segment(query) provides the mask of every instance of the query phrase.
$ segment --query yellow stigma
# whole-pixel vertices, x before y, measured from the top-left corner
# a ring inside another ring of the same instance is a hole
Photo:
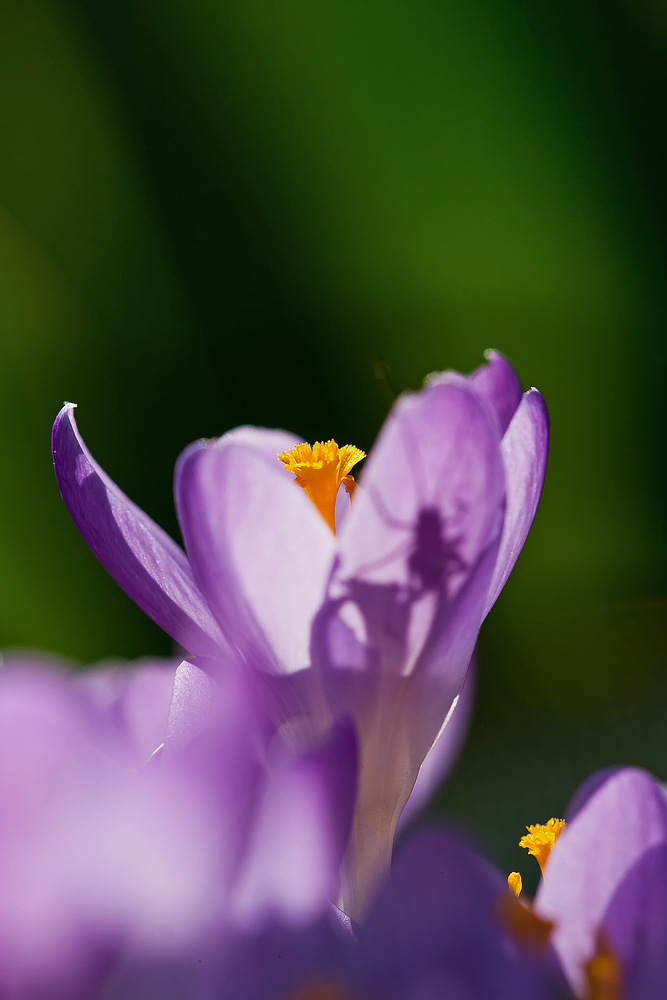
[[[522,890],[522,878],[519,872],[512,872],[508,877],[508,887],[518,899]]]
[[[565,827],[565,820],[552,818],[547,822],[549,823],[527,826],[528,834],[523,836],[519,842],[519,846],[527,849],[537,860],[543,873],[548,859],[556,841]]]
[[[334,439],[327,442],[316,442],[312,445],[305,443],[298,444],[291,451],[282,453],[277,456],[287,471],[294,473],[296,482],[305,492],[331,529],[335,534],[335,504],[340,485],[345,484],[346,491],[351,494],[355,486],[354,478],[349,474],[351,470],[361,459],[365,458],[365,452],[352,445],[338,446]]]

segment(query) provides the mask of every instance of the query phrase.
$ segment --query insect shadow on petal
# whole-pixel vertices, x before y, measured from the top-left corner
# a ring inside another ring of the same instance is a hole
[[[419,508],[416,520],[407,522],[397,519],[390,513],[378,491],[372,485],[369,490],[369,496],[381,520],[388,528],[403,532],[408,536],[378,560],[360,566],[356,575],[362,575],[384,567],[401,558],[406,559],[410,576],[409,597],[413,599],[428,591],[439,590],[444,580],[454,573],[463,571],[467,564],[457,552],[463,536],[446,537],[446,522],[439,509],[432,504],[425,504]],[[459,502],[457,514],[464,512],[465,506]]]

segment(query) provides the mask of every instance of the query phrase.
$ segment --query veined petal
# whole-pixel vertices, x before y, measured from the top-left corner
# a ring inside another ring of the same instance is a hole
[[[521,401],[522,387],[514,368],[500,352],[490,349],[485,352],[486,364],[481,365],[468,376],[469,381],[480,396],[485,399],[496,415],[502,435],[506,432]]]
[[[489,588],[484,617],[493,606],[513,568],[531,527],[542,492],[546,472],[549,444],[549,418],[546,403],[537,389],[532,388],[524,395],[502,440],[501,451],[505,467],[507,505],[497,561]]]
[[[190,446],[181,456],[176,468],[175,491],[182,532],[196,579],[214,611],[226,637],[241,651],[244,657],[280,674],[308,667],[311,624],[323,598],[333,559],[335,539],[325,522],[276,457],[279,451],[291,447],[296,438],[277,432],[243,427],[214,442]]]
[[[540,915],[556,923],[553,940],[567,978],[578,994],[584,991],[583,965],[594,955],[598,930],[604,930],[607,914],[622,884],[651,852],[667,845],[667,802],[662,785],[642,770],[628,768],[613,774],[591,796],[561,834],[553,850],[535,901],[535,908]]]
[[[500,533],[504,508],[504,474],[498,430],[475,394],[460,377],[426,387],[422,392],[401,397],[388,417],[363,471],[350,516],[340,534],[340,561],[334,578],[342,583],[352,579],[366,584],[409,588],[415,592],[438,591],[451,599],[462,586],[480,555]]]
[[[212,654],[225,645],[218,625],[194,581],[185,553],[158,525],[125,496],[95,461],[79,434],[73,414],[74,405],[67,403],[60,412],[53,426],[52,445],[55,472],[62,497],[73,520],[90,548],[110,574],[132,599],[162,628],[191,653]]]
[[[316,623],[314,645],[332,712],[351,712],[359,728],[362,749],[359,801],[345,870],[347,911],[359,920],[371,889],[387,865],[395,826],[422,764],[463,684],[477,636],[499,544],[505,501],[504,472],[497,421],[463,377],[453,375],[429,385],[419,394],[402,397],[391,413],[367,462],[348,518],[340,534],[340,552],[328,596]]]

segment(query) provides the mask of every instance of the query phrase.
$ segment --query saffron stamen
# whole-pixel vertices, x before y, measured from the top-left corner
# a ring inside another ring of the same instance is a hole
[[[528,834],[523,836],[519,842],[519,846],[527,849],[530,854],[536,857],[543,875],[549,857],[556,841],[565,827],[565,820],[552,818],[545,824],[539,824],[527,826]]]
[[[519,872],[511,872],[507,879],[509,888],[517,898],[520,896],[522,889],[522,878]]]
[[[335,534],[335,508],[337,495],[340,487],[343,483],[347,493],[351,495],[356,487],[354,479],[349,473],[354,466],[366,456],[365,452],[352,445],[340,446],[332,439],[327,442],[303,443],[297,445],[288,452],[283,452],[277,456],[287,471],[294,473],[296,483],[301,487]]]

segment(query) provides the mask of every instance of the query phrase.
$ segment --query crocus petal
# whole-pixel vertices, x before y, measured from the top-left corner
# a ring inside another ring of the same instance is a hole
[[[89,721],[80,689],[72,678],[55,670],[5,667],[0,673],[0,828],[3,846],[0,855],[0,994],[9,997],[44,996],[73,997],[99,976],[124,940],[151,954],[169,955],[201,932],[214,892],[216,846],[187,784],[171,779],[167,784],[159,771],[139,773],[117,766],[88,741]],[[98,995],[91,988],[82,995]]]
[[[507,893],[505,878],[457,837],[439,830],[425,830],[408,839],[395,860],[389,878],[359,935],[356,977],[360,996],[368,989],[376,996],[425,997],[465,997],[471,1000],[500,1000],[504,998],[532,1000],[556,995],[545,965],[519,950],[504,933],[499,918],[500,905]]]
[[[94,460],[79,434],[73,414],[73,404],[65,404],[54,423],[52,441],[54,467],[61,494],[71,516],[90,548],[120,586],[150,617],[182,646],[193,653],[210,654],[225,644],[218,626],[194,581],[185,553],[161,528],[124,495]]]
[[[546,473],[549,443],[549,420],[547,407],[539,391],[533,388],[524,395],[502,440],[501,449],[505,469],[507,504],[503,529],[496,565],[490,585],[484,615],[492,608],[513,568],[531,527],[541,495]]]
[[[349,719],[343,718],[335,724],[325,745],[319,750],[301,754],[287,753],[270,766],[248,854],[240,879],[233,908],[241,925],[258,927],[270,917],[277,917],[292,926],[304,925],[329,910],[329,899],[336,891],[339,867],[349,832],[355,800],[357,759],[354,729]]]
[[[104,987],[97,1000],[195,1000],[199,998],[211,996],[209,979],[210,971],[201,958],[175,958],[170,961],[160,960],[147,960],[143,955],[141,959],[131,958],[116,966],[104,983]],[[198,954],[202,953],[204,949],[200,946]]]
[[[166,759],[172,752],[181,753],[213,729],[217,730],[220,719],[220,712],[225,706],[220,687],[212,675],[195,662],[184,659],[179,665],[175,673],[166,729]],[[238,710],[238,705],[233,704],[233,713]]]
[[[480,557],[464,586],[451,603],[439,607],[431,634],[415,671],[416,688],[420,692],[416,696],[421,703],[420,715],[423,725],[428,719],[431,725],[437,721],[437,733],[455,697],[459,695],[472,657],[480,626],[480,609],[483,605],[484,596],[497,554],[497,539]]]
[[[213,663],[205,659],[181,662],[176,672],[160,768],[168,775],[174,773],[187,783],[206,806],[208,827],[214,831],[219,853],[219,894],[230,891],[240,859],[246,846],[247,832],[257,805],[267,745],[273,731],[256,693],[254,676],[231,657]]]
[[[244,427],[212,443],[190,446],[177,461],[175,492],[182,532],[196,579],[212,607],[228,639],[239,648],[245,658],[280,674],[308,667],[311,622],[323,598],[333,558],[335,539],[325,522],[276,457],[279,450],[292,447],[296,439],[280,433]]]
[[[340,534],[340,562],[336,574],[337,581],[360,580],[369,584],[411,586],[422,592],[444,589],[449,599],[459,590],[482,551],[499,535],[504,507],[504,473],[499,448],[499,435],[486,410],[462,377],[453,375],[414,394],[406,394],[397,401],[382,430],[363,471],[351,513]]]
[[[455,699],[446,717],[441,730],[421,766],[413,789],[401,815],[399,830],[417,813],[424,807],[448,775],[458,757],[467,733],[473,708],[476,684],[475,656],[473,657],[460,693]]]
[[[427,387],[422,393],[403,397],[392,411],[367,462],[351,512],[341,532],[339,557],[329,594],[339,604],[341,620],[366,649],[366,660],[373,652],[385,676],[405,676],[427,667],[432,676],[439,675],[448,688],[448,703],[430,739],[434,740],[454,697],[460,692],[475,641],[499,541],[504,509],[504,476],[497,427],[462,376],[454,376]],[[331,665],[348,666],[335,649],[329,652]]]
[[[605,914],[602,924],[602,932],[611,952],[622,960],[624,996],[631,1000],[652,1000],[663,995],[667,978],[667,860],[667,844],[663,843],[644,854],[624,878]]]
[[[73,682],[84,694],[91,708],[91,740],[112,758],[125,767],[140,767],[145,765],[154,752],[164,743],[176,669],[179,660],[162,661],[146,659],[133,664],[107,665],[76,674]]]
[[[598,930],[604,926],[605,916],[620,886],[636,865],[652,850],[667,844],[667,801],[662,787],[649,775],[639,769],[625,769],[612,775],[587,801],[561,835],[550,857],[535,903],[538,913],[557,924],[552,938],[565,973],[576,992],[580,994],[584,991],[583,965],[594,953]]]
[[[259,930],[240,935],[230,943],[208,985],[208,991],[192,991],[187,997],[222,997],[226,1000],[314,1000],[332,1000],[349,996],[345,987],[339,988],[344,978],[341,972],[345,948],[325,917],[298,927],[275,919]],[[142,1000],[163,1000],[162,994],[156,992],[145,998],[143,993],[136,996]],[[127,995],[119,993],[116,1000],[127,1000]]]
[[[521,400],[522,388],[516,372],[510,363],[500,352],[491,349],[484,352],[487,363],[482,365],[467,377],[477,393],[485,399],[496,415],[502,435],[506,431]]]
[[[567,823],[571,822],[585,806],[588,802],[607,781],[616,774],[624,770],[621,766],[613,765],[595,772],[586,778],[577,789],[568,804],[564,817]]]
[[[394,830],[422,763],[463,684],[478,633],[499,542],[505,503],[505,487],[498,426],[495,418],[463,377],[448,373],[419,394],[401,397],[385,424],[362,475],[350,514],[340,533],[339,554],[328,595],[313,629],[313,649],[332,711],[352,713],[359,730],[362,750],[359,803],[344,872],[344,906],[354,919],[361,919],[373,887],[388,864]]]

